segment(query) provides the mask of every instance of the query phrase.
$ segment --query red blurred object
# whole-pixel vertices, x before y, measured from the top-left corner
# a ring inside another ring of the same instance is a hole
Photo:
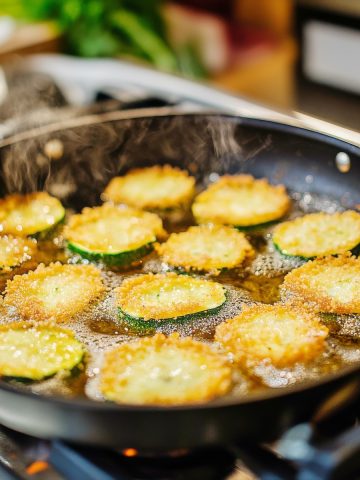
[[[231,39],[229,24],[225,19],[208,11],[182,5],[178,3],[167,3],[164,7],[164,15],[170,42],[175,50],[181,48],[191,45],[196,51],[202,64],[205,68],[207,72],[211,74],[220,72],[227,68],[231,61],[231,54],[232,50]]]
[[[256,27],[249,27],[237,24],[232,19],[220,15],[217,8],[217,14],[209,12],[209,8],[203,9],[196,8],[207,3],[198,1],[191,3],[191,6],[183,5],[191,2],[166,3],[164,11],[170,41],[175,49],[191,44],[196,50],[202,63],[209,74],[218,74],[240,63],[254,58],[268,52],[276,46],[278,41],[272,33]],[[219,2],[209,2],[217,4]]]
[[[230,35],[232,48],[231,57],[231,64],[236,64],[240,62],[248,60],[254,57],[257,57],[274,49],[279,45],[279,39],[274,35],[272,33],[259,28],[235,25],[230,26]]]

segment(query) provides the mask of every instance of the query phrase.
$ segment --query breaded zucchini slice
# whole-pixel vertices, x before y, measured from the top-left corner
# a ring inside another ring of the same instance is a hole
[[[59,263],[53,263],[46,267],[42,264],[35,270],[23,275],[16,275],[12,280],[8,281],[5,291],[4,305],[8,307],[14,307],[19,315],[26,320],[46,320],[65,321],[79,313],[98,298],[105,290],[100,271],[91,265],[63,265]]]
[[[325,340],[328,334],[328,329],[320,321],[316,315],[302,308],[279,304],[274,305],[256,305],[249,307],[245,307],[239,315],[219,325],[216,329],[215,340],[221,344],[224,349],[232,354],[235,361],[245,367],[255,365],[260,362],[266,361],[279,368],[288,367],[298,362],[304,363],[312,360],[325,349]]]
[[[30,260],[32,256],[36,250],[36,244],[35,240],[11,235],[0,236],[0,273],[6,273],[10,271],[14,268],[19,266],[26,261]]]
[[[119,403],[138,404],[176,405],[205,402],[225,394],[230,390],[232,383],[232,376],[231,369],[225,358],[218,353],[209,345],[189,338],[181,338],[175,333],[167,337],[162,334],[140,339],[134,342],[123,344],[106,354],[100,377],[100,388],[105,398]]]
[[[185,171],[169,165],[162,166],[158,165],[153,167],[134,169],[123,176],[113,178],[105,189],[103,196],[104,199],[119,204],[125,204],[143,209],[155,210],[156,211],[183,208],[189,205],[195,193],[195,179]]]
[[[117,207],[105,203],[102,207],[85,208],[81,214],[73,215],[64,230],[64,236],[67,242],[68,249],[79,254],[83,257],[95,261],[100,261],[109,265],[126,266],[141,258],[153,249],[153,245],[157,238],[164,236],[164,232],[161,219],[155,214],[134,209]]]
[[[270,185],[266,179],[256,179],[250,175],[237,175],[231,176],[227,175],[222,177],[215,183],[211,185],[203,192],[198,195],[195,200],[192,207],[193,214],[196,220],[199,224],[210,223],[230,225],[240,228],[259,227],[279,219],[286,214],[290,206],[290,200],[285,189],[284,185]]]
[[[139,332],[151,332],[165,321],[177,322],[195,318],[199,315],[205,315],[216,312],[226,301],[226,292],[223,286],[218,283],[185,275],[178,275],[174,273],[154,274],[149,273],[125,279],[119,288],[115,289],[116,299],[120,317],[133,330]]]
[[[0,230],[2,234],[10,234],[24,236],[35,235],[43,233],[49,230],[64,219],[65,215],[65,210],[60,201],[45,192],[36,192],[24,195],[16,194],[10,195],[0,200]]]
[[[49,377],[61,371],[70,371],[83,360],[85,350],[81,343],[75,338],[73,333],[69,330],[51,326],[33,326],[19,322],[0,327],[0,376],[7,377],[14,377],[36,381]]]
[[[332,257],[320,258],[309,262],[294,270],[287,274],[281,287],[281,294],[283,298],[292,298],[299,299],[308,303],[315,307],[319,312],[342,314],[360,314],[360,259],[348,254],[344,254],[337,257]]]
[[[233,228],[225,226],[215,225],[192,226],[185,232],[171,234],[168,240],[157,247],[157,251],[162,257],[163,261],[172,266],[177,267],[181,267],[187,270],[194,270],[216,272],[223,269],[231,269],[240,266],[246,258],[252,256],[254,252],[250,244],[247,240],[244,234]]]
[[[303,216],[280,224],[275,227],[273,235],[273,242],[275,246],[282,254],[290,256],[297,256],[306,259],[323,256],[340,254],[352,250],[360,244],[360,214],[351,210],[330,214],[321,212],[309,214]]]

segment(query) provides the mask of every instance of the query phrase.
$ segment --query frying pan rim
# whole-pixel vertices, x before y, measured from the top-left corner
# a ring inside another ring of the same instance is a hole
[[[189,117],[200,116],[212,116],[231,119],[235,121],[240,119],[244,126],[265,127],[271,130],[287,131],[296,135],[338,146],[346,147],[354,154],[360,156],[360,147],[347,141],[313,129],[265,118],[249,117],[231,113],[211,110],[202,111],[178,109],[177,107],[164,107],[123,111],[109,112],[102,114],[89,115],[73,119],[67,119],[63,121],[29,130],[13,135],[0,142],[0,149],[37,136],[48,133],[54,133],[71,128],[91,125],[119,120],[185,116]],[[232,397],[219,399],[212,402],[170,406],[118,404],[104,401],[97,401],[85,398],[70,398],[53,395],[38,395],[30,391],[22,390],[17,386],[7,383],[0,379],[0,389],[16,395],[24,396],[41,401],[53,403],[64,407],[69,406],[78,409],[84,409],[100,411],[165,412],[196,410],[219,409],[247,404],[260,403],[272,399],[288,396],[324,385],[329,384],[338,379],[345,378],[360,370],[360,363],[346,367],[338,371],[323,376],[319,379],[309,380],[305,382],[286,387],[268,390],[241,398]]]
[[[356,155],[360,155],[360,145],[324,132],[320,132],[313,128],[271,119],[264,118],[231,113],[225,111],[213,110],[205,110],[199,111],[190,108],[186,109],[180,109],[176,107],[162,107],[126,110],[119,110],[110,112],[87,115],[79,117],[67,119],[20,132],[6,138],[0,141],[0,150],[4,147],[48,133],[54,133],[78,127],[94,125],[98,123],[105,123],[120,120],[126,120],[148,118],[178,117],[182,116],[191,117],[214,116],[238,120],[249,126],[266,126],[271,129],[285,132],[288,130],[296,135],[315,140],[323,140],[328,144],[337,146],[339,144],[346,146]]]
[[[300,393],[316,388],[320,388],[337,380],[350,376],[360,370],[360,362],[357,364],[350,365],[333,373],[322,376],[320,379],[309,380],[304,383],[300,383],[285,387],[269,389],[260,393],[255,393],[242,397],[221,397],[217,400],[205,403],[194,403],[182,405],[146,405],[118,404],[114,402],[102,401],[97,401],[90,398],[75,398],[63,397],[55,395],[40,395],[30,391],[20,389],[15,385],[7,383],[0,379],[0,389],[12,394],[24,396],[58,405],[63,407],[70,406],[77,409],[84,410],[84,409],[100,411],[163,412],[186,411],[214,409],[220,409],[228,407],[266,402],[273,399],[282,398]]]

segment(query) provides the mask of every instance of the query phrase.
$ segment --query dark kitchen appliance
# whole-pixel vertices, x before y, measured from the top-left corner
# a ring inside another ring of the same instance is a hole
[[[299,54],[297,82],[297,102],[298,108],[311,114],[346,125],[358,130],[360,126],[358,112],[360,104],[360,85],[359,81],[360,69],[359,51],[360,47],[360,2],[351,0],[298,0],[295,5],[295,23],[299,47]]]

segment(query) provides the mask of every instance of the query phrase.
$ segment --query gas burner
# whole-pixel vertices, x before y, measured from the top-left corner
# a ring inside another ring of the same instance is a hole
[[[289,430],[274,446],[256,445],[244,445],[224,447],[206,447],[194,450],[183,449],[166,452],[145,452],[130,448],[118,450],[76,445],[59,441],[46,441],[1,428],[0,433],[0,480],[151,480],[255,480],[260,479],[285,480],[337,480],[359,478],[360,472],[358,458],[360,452],[359,441],[359,428],[355,427],[336,436],[335,440],[330,441],[323,439],[317,447],[311,442],[312,428],[309,424],[301,424]]]
[[[150,479],[165,480],[225,480],[253,480],[257,479],[236,456],[236,452],[223,447],[209,447],[191,451],[186,449],[164,452],[141,452],[133,448],[122,449],[118,451],[101,448],[75,445],[58,441],[50,442],[14,432],[1,427],[0,434],[0,480],[7,480],[112,480],[146,480]]]
[[[312,424],[305,423],[294,426],[286,432],[272,445],[255,445],[249,444],[205,447],[193,450],[187,448],[168,451],[141,451],[131,447],[117,450],[91,446],[82,446],[60,441],[47,441],[0,427],[0,480],[169,480],[296,480],[339,480],[360,478],[360,464],[358,460],[360,453],[360,429],[358,425],[359,407],[358,401],[354,398],[347,406],[320,413]]]
[[[164,453],[154,454],[139,452],[135,449],[129,448],[118,452],[109,450],[77,446],[56,442],[51,450],[50,461],[59,471],[64,474],[66,479],[73,480],[83,479],[92,480],[108,480],[113,479],[130,480],[137,479],[146,480],[150,479],[167,480],[195,480],[199,479],[210,480],[227,479],[236,469],[236,458],[234,454],[224,448],[206,448],[192,451],[180,450]]]

